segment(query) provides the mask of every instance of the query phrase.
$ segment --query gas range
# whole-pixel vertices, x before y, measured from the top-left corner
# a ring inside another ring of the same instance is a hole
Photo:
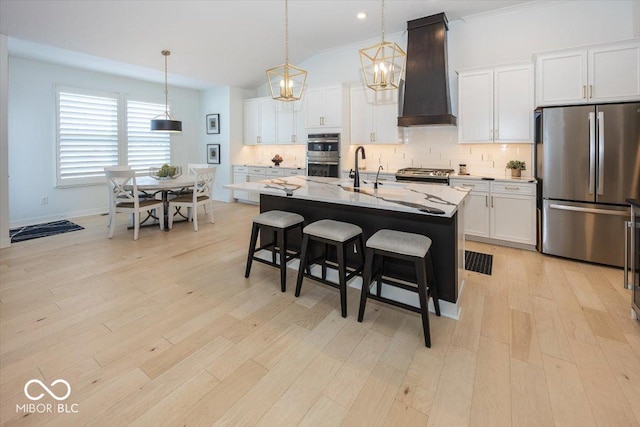
[[[410,181],[430,183],[449,185],[449,176],[454,173],[453,169],[418,168],[417,168],[404,168],[396,171],[396,180],[401,181]]]

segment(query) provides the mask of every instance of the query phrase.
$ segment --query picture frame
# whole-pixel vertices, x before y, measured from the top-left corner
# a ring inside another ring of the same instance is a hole
[[[207,163],[210,164],[220,164],[220,144],[207,144]]]
[[[208,114],[210,115],[206,115],[206,128],[207,134],[220,134],[220,114]]]

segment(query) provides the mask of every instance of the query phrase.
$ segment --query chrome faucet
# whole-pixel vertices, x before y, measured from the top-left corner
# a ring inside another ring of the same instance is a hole
[[[381,165],[380,164],[377,172],[375,181],[374,185],[374,189],[378,189],[378,180],[380,171],[383,170],[383,166]]]
[[[366,159],[365,150],[363,146],[358,146],[355,152],[355,163],[354,184],[354,190],[358,190],[360,186],[359,168],[358,165],[358,154],[361,150],[362,154],[362,159],[364,160]]]

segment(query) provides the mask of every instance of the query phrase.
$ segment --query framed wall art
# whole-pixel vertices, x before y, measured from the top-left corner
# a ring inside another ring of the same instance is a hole
[[[220,164],[220,144],[207,144],[207,163],[210,164]]]
[[[220,132],[220,124],[219,122],[220,118],[220,114],[210,114],[206,116],[206,124],[207,134],[219,134]]]

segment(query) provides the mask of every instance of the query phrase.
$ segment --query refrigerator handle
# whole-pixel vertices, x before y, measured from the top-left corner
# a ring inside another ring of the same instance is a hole
[[[595,113],[591,112],[588,117],[589,119],[589,179],[588,194],[593,194],[595,185],[595,133]]]
[[[605,142],[604,135],[604,112],[598,112],[598,148],[599,146],[598,155],[598,176],[597,195],[603,195],[604,168],[604,146]]]
[[[633,285],[629,280],[629,262],[630,257],[629,234],[631,229],[631,234],[633,237],[633,229],[631,228],[633,223],[629,221],[625,221],[625,232],[624,245],[625,249],[624,256],[624,289],[632,289]]]

